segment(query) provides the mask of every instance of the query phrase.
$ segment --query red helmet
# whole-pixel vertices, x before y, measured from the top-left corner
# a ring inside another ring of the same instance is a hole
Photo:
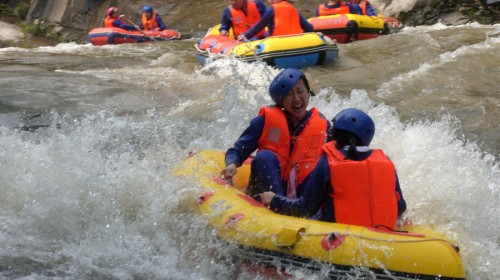
[[[106,12],[106,16],[108,17],[116,10],[114,9],[118,9],[115,7],[111,7],[109,8],[108,8]]]

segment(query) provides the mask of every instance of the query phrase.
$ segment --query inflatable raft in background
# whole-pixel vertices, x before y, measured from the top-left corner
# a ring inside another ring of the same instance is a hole
[[[201,193],[196,200],[199,216],[208,220],[208,225],[215,229],[219,238],[240,245],[238,257],[256,264],[275,266],[286,266],[291,265],[328,273],[328,277],[346,279],[398,279],[465,279],[465,273],[458,247],[445,237],[429,229],[408,225],[400,231],[395,231],[384,228],[373,228],[334,223],[323,222],[276,214],[241,191],[248,185],[251,161],[247,160],[238,170],[233,180],[233,187],[220,179],[220,172],[224,166],[224,151],[206,150],[191,155],[175,169],[175,174],[194,180],[201,186]]]
[[[137,31],[139,30],[130,31],[119,28],[111,27],[98,27],[100,28],[95,28],[89,32],[88,37],[91,43],[95,45],[119,44],[130,43],[140,43],[156,41],[164,41],[168,40],[179,39],[181,35],[178,31],[174,30],[152,31]]]
[[[235,40],[232,31],[229,37],[219,35],[219,25],[210,29],[204,37],[195,45],[197,52],[197,58],[201,64],[205,64],[208,59],[227,57],[233,57],[246,62],[264,61],[269,65],[284,68],[303,68],[318,65],[323,65],[333,61],[338,57],[338,47],[336,42],[320,33],[307,33],[291,35],[273,36],[260,40],[246,42],[242,42]]]
[[[394,18],[381,16],[372,16],[352,14],[340,14],[336,15],[314,17],[307,20],[313,25],[314,31],[323,33],[330,38],[335,40],[340,43],[347,43],[359,40],[364,40],[378,37],[378,36],[396,32],[403,28],[403,24]]]

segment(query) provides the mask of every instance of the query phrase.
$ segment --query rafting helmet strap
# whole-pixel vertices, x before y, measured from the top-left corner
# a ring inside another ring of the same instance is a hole
[[[309,93],[313,96],[315,95],[313,91],[311,91],[308,81],[304,74],[300,71],[292,68],[288,68],[283,70],[274,78],[269,87],[269,91],[270,95],[273,100],[278,106],[282,107],[283,103],[283,99],[287,96],[291,89],[292,89],[299,79],[302,79]]]
[[[375,125],[373,121],[367,114],[360,110],[353,108],[349,108],[343,110],[336,115],[332,121],[334,129],[346,131],[351,133],[358,137],[358,138],[364,146],[369,146],[374,136],[375,130]]]

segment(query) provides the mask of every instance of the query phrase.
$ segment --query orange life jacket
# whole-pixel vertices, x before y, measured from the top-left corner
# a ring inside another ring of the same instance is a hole
[[[116,27],[113,25],[113,21],[117,20],[123,23],[124,25],[125,23],[124,21],[119,18],[114,18],[109,16],[104,19],[104,27]]]
[[[384,225],[394,229],[397,220],[398,210],[397,202],[398,196],[396,189],[396,177],[394,165],[381,150],[373,150],[370,156],[364,160],[360,161],[355,161],[347,159],[340,151],[336,149],[334,140],[323,146],[322,149],[327,156],[328,160],[332,187],[334,189],[333,196],[333,200],[336,223],[342,223],[363,226],[374,227],[378,225]]]
[[[151,17],[152,18],[147,19],[143,13],[142,18],[142,22],[143,28],[145,31],[149,31],[159,27],[159,26],[156,20],[157,13],[153,13]]]
[[[363,15],[367,15],[367,5],[369,5],[369,2],[365,0],[361,0],[361,1],[358,0],[357,3],[360,7],[362,11]]]
[[[325,5],[327,4],[321,4],[318,8],[318,14],[319,16],[323,16],[339,14],[345,14],[350,13],[350,11],[349,6],[342,2],[339,8],[329,8]]]
[[[230,11],[232,19],[232,24],[235,37],[237,37],[241,34],[245,33],[247,31],[261,19],[261,16],[258,9],[257,4],[253,1],[247,1],[246,8],[246,14],[240,9],[234,9],[231,5],[228,7]],[[265,30],[263,30],[254,36],[257,37],[263,37]]]
[[[300,135],[295,138],[295,142],[293,150],[290,155],[290,143],[291,137],[289,131],[286,117],[282,109],[276,106],[264,106],[260,109],[259,116],[264,115],[265,121],[263,132],[258,142],[259,151],[264,149],[272,151],[278,158],[280,163],[282,179],[287,179],[288,174],[292,168],[296,167],[296,181],[297,185],[301,183],[314,168],[321,155],[321,147],[325,144],[327,133],[327,120],[314,108],[311,109],[312,114]]]
[[[299,13],[294,6],[287,2],[288,1],[283,1],[283,2],[272,4],[274,11],[274,29],[271,35],[275,36],[280,35],[298,34],[302,33],[302,29],[301,29]]]

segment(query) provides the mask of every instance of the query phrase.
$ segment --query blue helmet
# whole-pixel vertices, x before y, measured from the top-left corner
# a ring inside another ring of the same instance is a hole
[[[295,69],[288,68],[281,71],[274,79],[271,83],[269,87],[269,92],[271,97],[278,106],[282,106],[283,99],[289,92],[301,77],[307,89],[312,96],[314,96],[314,94],[310,89],[308,81],[303,73]]]
[[[369,146],[374,136],[375,130],[375,125],[373,121],[367,114],[360,110],[353,108],[349,108],[343,110],[336,115],[332,121],[333,123],[333,127],[336,129],[347,131],[353,134],[359,138],[363,145]]]
[[[153,7],[149,5],[147,5],[143,7],[143,12],[149,13],[153,13]]]

